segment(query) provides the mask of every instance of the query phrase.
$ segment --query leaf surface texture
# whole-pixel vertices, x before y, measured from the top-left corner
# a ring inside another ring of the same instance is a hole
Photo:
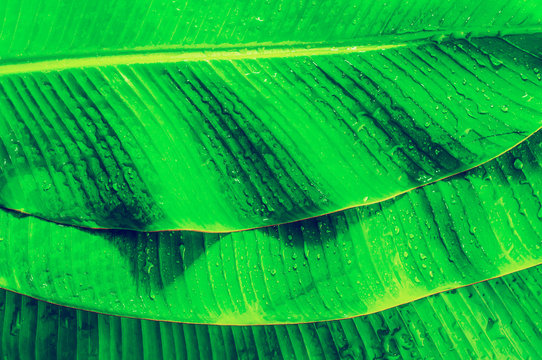
[[[144,233],[132,231],[87,230],[64,226],[8,211],[1,212],[0,241],[0,286],[12,290],[52,302],[106,313],[185,322],[221,324],[272,324],[337,319],[375,312],[442,291],[516,271],[540,263],[542,220],[540,209],[541,155],[542,131],[503,156],[468,172],[424,187],[384,202],[295,223],[241,232],[214,234],[184,231]]]
[[[83,10],[77,1],[51,1],[41,7],[30,1],[7,1],[0,8],[4,18],[0,47],[0,205],[58,222],[87,227],[153,230],[181,229],[220,232],[246,229],[294,221],[379,201],[482,164],[523,141],[542,125],[541,55],[542,7],[538,1],[497,1],[488,6],[485,1],[423,1],[402,9],[402,2],[354,4],[350,1],[306,2],[290,7],[278,2],[241,7],[230,1],[207,2],[187,1],[178,11],[167,2],[112,4],[101,0]]]
[[[0,352],[6,356],[23,360],[65,358],[92,359],[135,359],[140,360],[229,358],[238,359],[249,357],[260,359],[308,359],[312,358],[341,359],[370,359],[389,358],[412,359],[428,358],[437,359],[507,358],[518,359],[537,358],[542,356],[540,348],[542,336],[539,294],[542,290],[542,275],[540,266],[496,279],[439,294],[375,314],[338,321],[292,325],[244,326],[240,327],[181,324],[115,317],[57,306],[5,291],[0,291]]]

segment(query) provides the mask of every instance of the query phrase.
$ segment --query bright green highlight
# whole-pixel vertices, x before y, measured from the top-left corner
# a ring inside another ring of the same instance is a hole
[[[230,327],[181,324],[123,318],[92,313],[53,305],[4,291],[0,291],[0,352],[9,358],[32,360],[37,353],[41,359],[72,358],[83,359],[131,359],[138,360],[179,359],[242,358],[250,354],[262,359],[310,359],[314,358],[345,359],[376,359],[387,358],[414,359],[427,358],[447,360],[451,359],[504,358],[518,359],[537,358],[542,356],[540,345],[542,338],[539,294],[542,290],[542,268],[536,267],[497,279],[439,294],[375,314],[346,320],[295,325]]]
[[[25,294],[20,296],[0,289],[0,358],[156,359],[183,358],[398,358],[407,359],[540,358],[540,325],[542,206],[542,2],[534,0],[315,1],[159,0],[147,1],[5,0],[0,3],[0,207],[19,210],[0,209],[0,287]],[[100,230],[60,225],[46,219],[70,225],[116,229]],[[196,323],[200,325],[170,323],[143,319]]]
[[[88,230],[62,226],[29,216],[3,211],[0,220],[0,277],[5,278],[5,288],[64,305],[111,314],[187,322],[217,324],[270,324],[329,320],[376,312],[432,294],[512,272],[540,263],[542,258],[540,243],[542,224],[540,193],[542,176],[541,131],[516,148],[483,166],[381,203],[290,224],[234,233],[212,234],[185,231],[148,233]]]
[[[76,1],[48,2],[42,6],[20,6],[11,0],[0,5],[5,20],[0,41],[0,172],[0,205],[61,223],[90,227],[131,229],[147,231],[177,229],[218,232],[248,229],[304,219],[363,204],[375,203],[482,164],[525,140],[542,125],[542,96],[541,77],[542,5],[537,2],[496,1],[489,5],[480,1],[420,1],[401,12],[401,2],[352,4],[350,0],[288,4],[241,4],[226,0],[206,3],[191,0],[178,9],[168,1],[136,1],[129,4],[100,1],[82,6]],[[74,16],[44,16],[68,13]]]

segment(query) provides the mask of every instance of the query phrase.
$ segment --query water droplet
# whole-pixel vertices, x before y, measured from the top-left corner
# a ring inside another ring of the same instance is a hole
[[[145,271],[149,274],[151,273],[152,269],[154,266],[155,265],[149,262],[147,262],[144,267]]]
[[[184,261],[185,256],[186,248],[184,244],[180,244],[179,247],[181,257],[183,260]]]
[[[491,55],[490,54],[490,59],[492,64],[497,67],[498,67],[502,66],[503,62],[503,61]]]
[[[514,168],[518,169],[516,170],[521,170],[523,167],[523,163],[520,159],[516,159],[513,164]]]
[[[505,113],[509,111],[509,108],[507,106],[503,105],[502,107],[501,105],[501,111],[505,112]]]
[[[303,244],[304,251],[304,255],[305,259],[308,259],[310,255],[310,250],[308,246],[308,242],[306,240]]]

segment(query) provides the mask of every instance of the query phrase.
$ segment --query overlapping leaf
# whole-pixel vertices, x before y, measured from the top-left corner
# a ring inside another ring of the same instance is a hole
[[[436,295],[372,315],[339,321],[293,325],[232,327],[180,324],[123,318],[98,314],[56,306],[4,291],[0,292],[0,353],[8,358],[27,359],[143,359],[147,360],[166,359],[240,359],[247,358],[270,359],[373,359],[390,358],[413,359],[466,359],[499,358],[522,359],[541,357],[542,330],[540,324],[542,320],[539,295],[542,290],[542,269],[537,267],[494,280]]]
[[[172,1],[96,2],[9,0],[0,3],[0,206],[20,211],[0,211],[0,287],[77,309],[67,309],[6,292],[1,321],[0,357],[47,358],[52,356],[162,358],[180,357],[339,358],[412,358],[539,357],[539,267],[413,302],[430,295],[542,264],[542,154],[542,75],[542,4],[537,1],[481,1],[354,2],[347,0],[314,2]],[[142,318],[212,324],[282,324],[336,319],[378,312],[361,318],[313,324],[234,327],[172,324],[89,313],[83,309]],[[71,225],[139,230],[189,229],[214,233],[184,231],[151,233],[125,230],[93,230],[55,224],[39,217]],[[277,225],[358,205],[364,206],[288,224]],[[239,232],[224,232],[266,226],[274,226]]]
[[[542,224],[540,193],[542,178],[542,156],[539,150],[542,143],[541,131],[516,148],[483,166],[378,204],[353,209],[296,223],[241,232],[214,234],[181,231],[149,233],[126,231],[87,230],[59,225],[32,217],[4,211],[1,218],[0,238],[0,286],[55,303],[112,314],[176,321],[221,324],[272,324],[337,319],[375,312],[444,290],[513,272],[542,262],[541,234]]]
[[[146,0],[114,5],[101,0],[83,10],[76,1],[52,1],[40,8],[31,0],[5,2],[3,31],[0,46],[0,150],[0,205],[59,222],[90,227],[125,228],[141,230],[188,229],[210,231],[229,231],[282,223],[319,215],[357,205],[373,203],[483,163],[519,143],[542,125],[541,49],[542,7],[538,1],[497,1],[488,6],[485,1],[423,1],[405,6],[400,1],[353,3],[349,0],[294,4],[278,2],[237,4],[229,1],[189,1],[177,9],[164,0],[158,12]],[[62,10],[73,12],[76,16],[58,16]]]

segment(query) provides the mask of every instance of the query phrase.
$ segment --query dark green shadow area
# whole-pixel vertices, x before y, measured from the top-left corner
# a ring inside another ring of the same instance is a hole
[[[538,194],[542,184],[540,147],[542,133],[536,133],[533,137],[501,157],[471,171],[418,189],[384,202],[289,224],[233,233],[211,234],[183,231],[150,233],[113,230],[88,230],[61,225],[7,211],[1,212],[0,255],[0,283],[2,287],[59,304],[113,314],[197,323],[238,324],[266,324],[338,319],[379,311],[441,291],[499,276],[541,263],[542,255],[539,242],[542,232],[542,218]]]
[[[160,322],[103,315],[50,304],[6,291],[0,291],[0,354],[8,358],[27,360],[39,358],[48,359],[131,359],[138,360],[222,358],[234,358],[257,357],[261,359],[305,359],[324,356],[335,359],[375,359],[395,357],[403,359],[436,358],[442,359],[494,357],[499,358],[536,358],[541,356],[542,331],[538,325],[541,321],[539,295],[542,290],[542,272],[539,266],[485,282],[435,295],[374,314],[346,320],[292,325],[243,326],[239,327],[196,325]]]

